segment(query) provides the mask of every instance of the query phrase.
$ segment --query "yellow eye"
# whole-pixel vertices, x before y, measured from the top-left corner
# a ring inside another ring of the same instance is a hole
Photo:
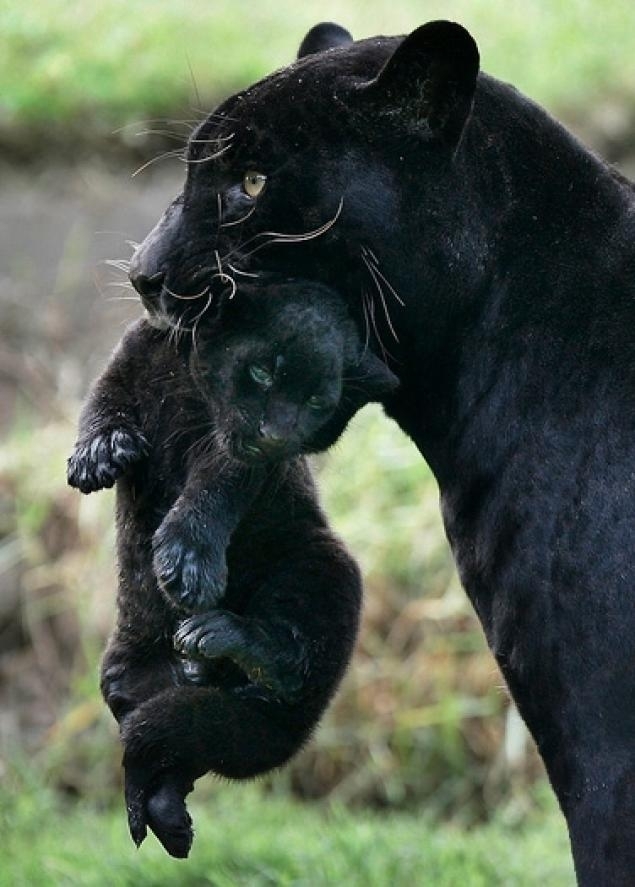
[[[265,187],[267,176],[257,171],[249,170],[244,174],[243,181],[243,188],[247,195],[253,198],[258,197]]]

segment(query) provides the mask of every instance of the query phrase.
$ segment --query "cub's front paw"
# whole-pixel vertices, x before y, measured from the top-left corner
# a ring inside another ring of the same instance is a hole
[[[130,465],[146,456],[149,449],[147,441],[139,431],[123,428],[114,428],[77,441],[74,450],[67,463],[67,483],[85,493],[90,493],[103,488],[110,488]]]
[[[196,521],[185,516],[168,515],[156,532],[153,539],[153,564],[158,583],[167,596],[177,608],[193,613],[200,612],[213,608],[224,594],[227,581],[227,566],[225,556],[225,546],[210,536],[209,531],[197,525]]]
[[[244,620],[234,614],[220,610],[192,616],[182,621],[174,635],[173,640],[175,649],[184,655],[202,659],[229,658],[240,658],[240,654],[249,647],[248,640],[242,628]]]

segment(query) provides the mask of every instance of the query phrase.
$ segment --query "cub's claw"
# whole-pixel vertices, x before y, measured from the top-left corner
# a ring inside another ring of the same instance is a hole
[[[78,441],[67,463],[67,480],[69,485],[87,494],[103,488],[110,488],[130,465],[146,456],[149,450],[147,441],[139,431],[122,428],[115,428]]]
[[[209,538],[207,533],[201,532],[193,522],[168,515],[156,532],[153,539],[153,565],[159,585],[175,606],[189,612],[199,612],[213,608],[224,594],[227,581],[227,569],[224,547],[214,544],[214,540]]]

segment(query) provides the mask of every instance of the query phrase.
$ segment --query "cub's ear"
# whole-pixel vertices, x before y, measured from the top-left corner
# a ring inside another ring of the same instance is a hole
[[[332,22],[323,22],[311,28],[304,38],[298,51],[298,60],[308,55],[324,51],[335,47],[347,45],[353,42],[351,34],[344,28]]]
[[[399,381],[385,363],[367,349],[359,362],[347,368],[345,376],[345,389],[356,400],[358,399],[363,402],[380,401],[397,389],[399,385]]]
[[[386,63],[375,79],[361,88],[380,105],[377,111],[392,114],[396,111],[410,120],[413,125],[427,128],[431,134],[440,135],[453,145],[458,141],[471,110],[479,67],[479,54],[477,46],[470,34],[460,25],[446,21],[433,21],[420,27],[406,37]]]

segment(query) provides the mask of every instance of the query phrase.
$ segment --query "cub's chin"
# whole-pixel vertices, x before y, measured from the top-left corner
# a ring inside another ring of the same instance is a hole
[[[301,454],[301,449],[288,442],[277,441],[274,445],[265,441],[249,438],[236,440],[231,448],[235,459],[247,465],[281,462],[293,458]]]

